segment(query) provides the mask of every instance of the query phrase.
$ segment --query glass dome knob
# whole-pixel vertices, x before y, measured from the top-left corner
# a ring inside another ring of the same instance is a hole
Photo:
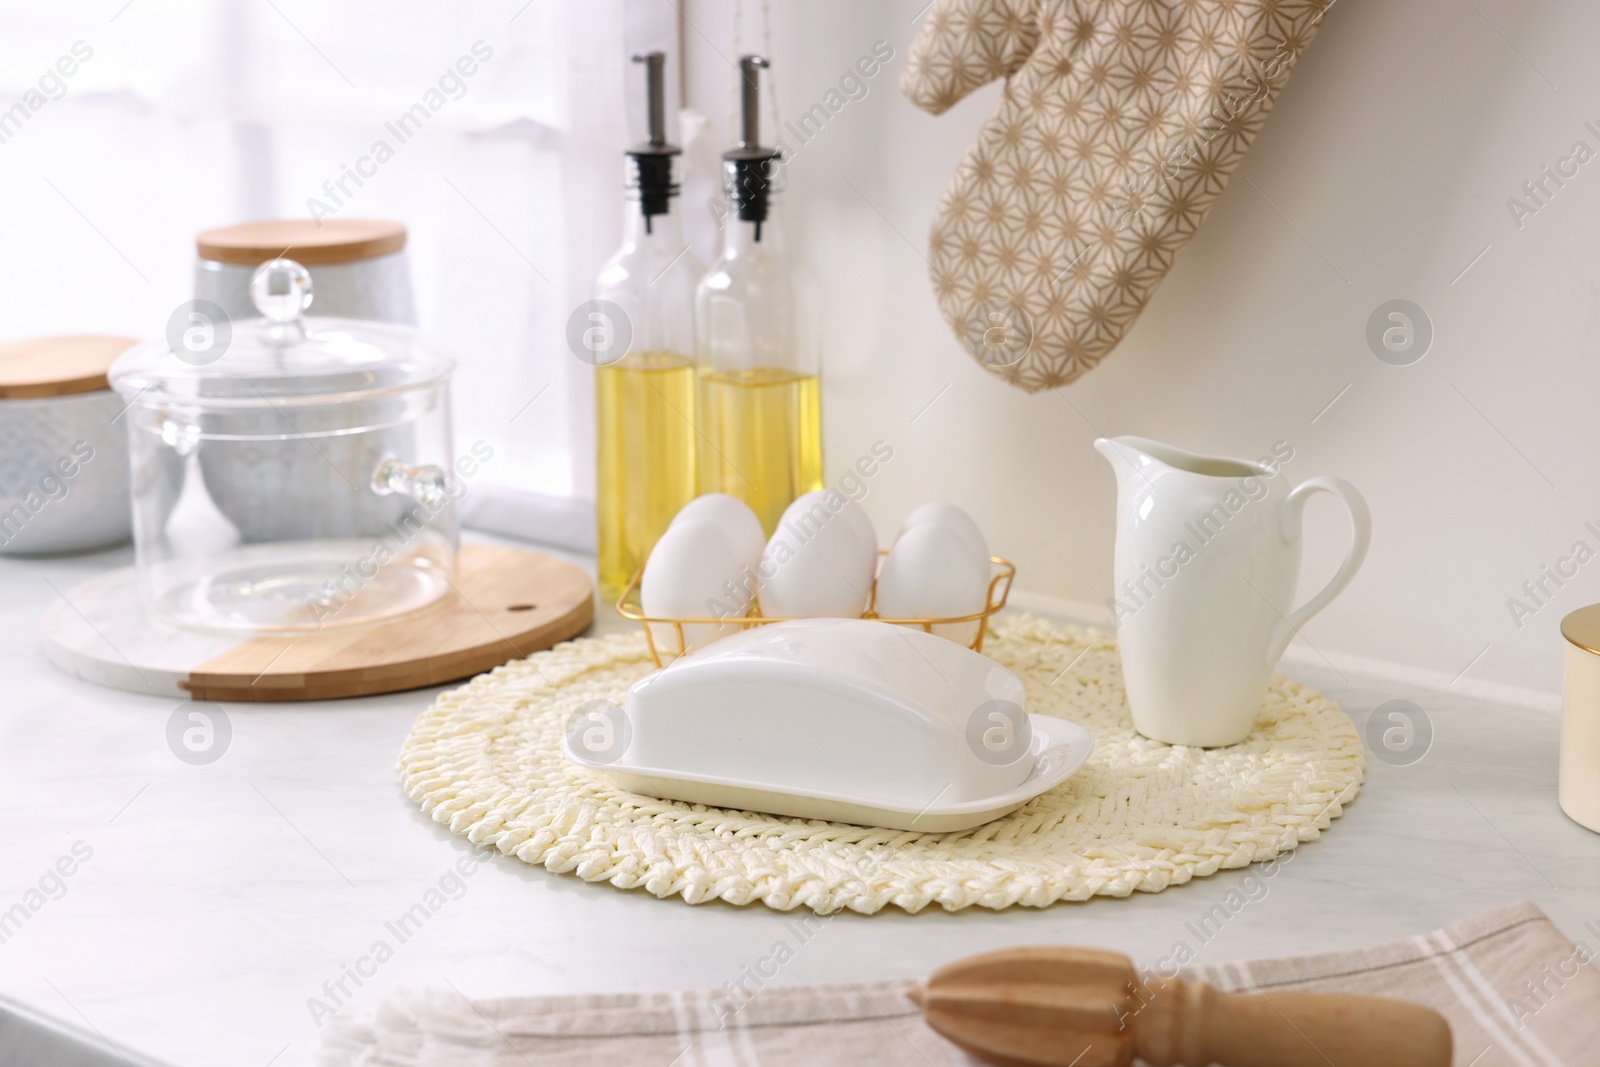
[[[292,259],[278,258],[261,264],[252,275],[250,286],[251,299],[255,307],[270,323],[285,324],[297,320],[313,301],[313,288],[311,275],[305,267]]]

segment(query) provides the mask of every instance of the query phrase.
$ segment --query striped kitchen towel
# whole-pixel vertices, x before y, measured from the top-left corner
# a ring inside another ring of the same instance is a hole
[[[916,982],[901,980],[828,985],[647,994],[600,994],[469,1001],[451,989],[402,992],[384,1000],[373,1017],[341,1014],[328,1021],[321,1062],[326,1067],[545,1067],[549,1065],[715,1067],[795,1067],[857,1063],[886,1067],[969,1067],[977,1062],[929,1030],[905,994]],[[1227,992],[1325,991],[1394,997],[1432,1006],[1448,1017],[1454,1037],[1455,1067],[1592,1067],[1600,1062],[1600,981],[1589,944],[1571,942],[1532,902],[1522,901],[1404,941],[1335,953],[1190,967],[1181,973]]]
[[[1562,933],[1533,902],[1523,901],[1471,917],[1438,931],[1368,948],[1297,957],[1196,966],[1183,971],[1184,977],[1200,979],[1225,992],[1286,991],[1333,992],[1391,997],[1428,1005],[1443,1013],[1452,1027],[1455,1067],[1590,1067],[1600,1063],[1600,975],[1596,975],[1595,954],[1600,925],[1591,923],[1576,944]]]

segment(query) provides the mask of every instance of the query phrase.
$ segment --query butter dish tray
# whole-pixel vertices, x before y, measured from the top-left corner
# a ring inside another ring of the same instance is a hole
[[[1093,737],[1076,724],[1044,716],[1029,716],[1034,728],[1031,748],[1036,760],[1035,772],[1016,788],[978,800],[945,804],[935,802],[918,809],[887,806],[871,798],[795,790],[782,791],[749,782],[633,767],[623,759],[614,764],[599,763],[574,751],[569,740],[563,750],[573,762],[602,773],[622,789],[644,795],[730,809],[928,833],[943,833],[967,830],[1002,817],[1071,777],[1093,750]]]
[[[963,831],[1003,816],[1069,778],[1089,758],[1095,743],[1086,729],[1062,719],[1027,714],[1025,689],[1016,675],[987,657],[941,637],[868,619],[815,619],[774,624],[732,635],[633,684],[622,707],[595,700],[574,712],[562,747],[567,758],[632,792],[672,800],[789,816],[924,832]]]

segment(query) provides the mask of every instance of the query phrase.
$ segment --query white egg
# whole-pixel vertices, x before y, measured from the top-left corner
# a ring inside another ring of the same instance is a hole
[[[884,561],[877,580],[875,609],[880,618],[945,618],[975,614],[986,608],[989,577],[987,558],[982,557],[953,530],[941,522],[928,522],[907,528],[896,540]],[[979,622],[934,625],[932,632],[968,646],[976,639]]]
[[[863,542],[869,546],[872,555],[876,558],[879,548],[879,544],[875,528],[865,510],[853,502],[847,502],[847,506],[841,508],[840,517],[847,519],[856,529]]]
[[[780,519],[775,537],[787,529],[794,537],[803,540],[832,518],[842,519],[849,528],[853,530],[864,548],[876,554],[877,548],[877,535],[870,519],[862,508],[838,491],[830,489],[812,491],[798,497],[788,506]]]
[[[985,562],[989,559],[990,554],[985,537],[976,523],[963,509],[947,503],[933,502],[922,505],[911,512],[902,526],[897,539],[913,527],[935,522],[952,530]]]
[[[703,520],[672,524],[658,540],[647,561],[641,582],[641,605],[646,615],[658,618],[704,617],[742,618],[748,606],[749,595],[741,584],[744,579],[731,538],[719,524]],[[742,629],[731,623],[696,623],[683,625],[685,651],[691,651]],[[664,659],[679,652],[676,628],[664,623],[651,623],[651,633],[657,649]]]
[[[698,496],[680,509],[669,526],[698,521],[710,521],[721,527],[731,539],[740,564],[747,564],[754,571],[767,540],[759,518],[744,501],[727,494],[715,493]]]
[[[858,506],[834,490],[810,492],[796,499],[785,511],[762,556],[759,568],[761,613],[770,617],[811,617],[856,618],[861,616],[869,603],[876,558],[876,541],[869,522]]]

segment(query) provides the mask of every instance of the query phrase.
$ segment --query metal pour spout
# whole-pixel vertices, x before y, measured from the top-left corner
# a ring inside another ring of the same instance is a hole
[[[778,149],[761,145],[759,135],[759,94],[758,70],[770,67],[769,61],[763,56],[748,54],[740,57],[739,66],[741,85],[741,116],[739,140],[724,155],[724,185],[739,219],[754,224],[754,239],[759,242],[762,235],[762,226],[768,215],[770,195],[781,188],[776,171],[776,162],[781,158]]]
[[[750,54],[741,57],[739,63],[741,83],[741,133],[738,148],[747,150],[760,148],[759,137],[759,90],[757,70],[770,67],[769,61],[762,56]]]
[[[671,200],[680,191],[673,159],[680,153],[679,147],[667,143],[664,81],[665,55],[657,51],[633,56],[633,62],[645,65],[648,121],[648,140],[629,149],[628,154],[631,160],[630,185],[638,191],[638,200],[647,233],[652,232],[652,217],[669,213]]]
[[[645,64],[647,77],[648,125],[648,144],[657,147],[666,147],[665,97],[664,78],[665,54],[657,51],[644,54],[637,54],[632,57],[632,62]]]

